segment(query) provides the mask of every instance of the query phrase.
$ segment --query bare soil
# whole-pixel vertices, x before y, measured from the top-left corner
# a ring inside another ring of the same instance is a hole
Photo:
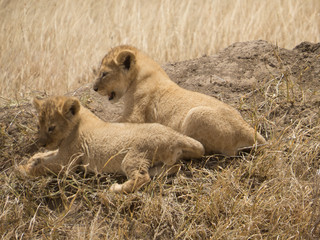
[[[111,196],[105,191],[113,181],[120,181],[116,176],[105,176],[79,177],[72,180],[64,178],[65,188],[61,189],[59,177],[55,178],[26,181],[15,177],[13,168],[39,150],[36,143],[36,121],[35,112],[29,103],[0,107],[0,187],[0,209],[7,214],[0,215],[0,234],[8,238],[15,236],[58,238],[76,238],[74,234],[81,237],[88,237],[91,233],[98,237],[133,239],[238,239],[287,238],[315,239],[320,236],[318,226],[320,221],[319,200],[319,183],[318,174],[320,155],[320,130],[319,126],[320,112],[320,43],[315,44],[303,42],[291,50],[280,48],[265,41],[259,41],[235,43],[216,55],[175,63],[169,63],[163,66],[171,79],[184,88],[213,96],[237,108],[248,122],[259,130],[267,139],[269,144],[261,150],[242,155],[237,158],[227,158],[219,156],[209,156],[201,161],[185,162],[178,176],[167,179],[159,179],[149,186],[142,192],[123,196]],[[92,90],[92,82],[68,94],[79,97],[82,103],[105,121],[113,121],[121,114],[122,102],[113,105]]]

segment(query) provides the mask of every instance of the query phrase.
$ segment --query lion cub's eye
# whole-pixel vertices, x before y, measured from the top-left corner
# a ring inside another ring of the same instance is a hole
[[[101,75],[101,77],[105,77],[108,73],[106,72],[102,72]]]
[[[51,126],[48,128],[48,132],[51,133],[54,131],[55,127],[56,126]]]

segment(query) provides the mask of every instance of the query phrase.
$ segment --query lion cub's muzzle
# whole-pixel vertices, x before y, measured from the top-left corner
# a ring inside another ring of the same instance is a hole
[[[93,90],[97,92],[99,88],[97,82],[97,80],[95,84],[94,82],[93,89]]]
[[[47,138],[43,137],[39,137],[37,143],[40,147],[44,147],[44,149],[47,145],[47,141],[48,142]]]
[[[99,90],[100,80],[100,78],[98,78],[95,82],[93,86],[93,90],[100,93],[101,95],[108,95],[108,98],[110,101],[114,99],[116,95],[117,94],[113,91],[110,93],[108,93],[104,91],[100,88]],[[100,89],[100,92],[99,91]]]

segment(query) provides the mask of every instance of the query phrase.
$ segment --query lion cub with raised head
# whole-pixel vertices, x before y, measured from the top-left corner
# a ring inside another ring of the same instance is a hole
[[[239,148],[252,146],[256,143],[261,144],[265,143],[265,139],[251,127],[245,121],[237,110],[215,98],[196,92],[189,91],[180,87],[172,81],[169,78],[162,68],[153,60],[135,48],[130,46],[119,46],[112,49],[102,60],[99,72],[99,76],[96,80],[93,89],[102,95],[107,96],[109,100],[114,102],[123,97],[125,105],[121,121],[124,122],[134,122],[138,123],[155,122],[168,126],[175,130],[193,138],[201,142],[205,148],[206,154],[219,153],[231,156],[237,154]]]
[[[116,184],[112,185],[110,190],[116,192],[124,192],[128,193],[140,188],[141,186],[150,181],[149,168],[155,172],[157,168],[163,166],[168,169],[181,157],[185,156],[199,158],[204,154],[204,149],[201,143],[159,124],[108,123],[101,120],[90,111],[81,105],[78,99],[69,97],[52,97],[44,100],[34,99],[34,104],[38,113],[39,127],[39,141],[40,145],[51,151],[43,153],[38,153],[29,159],[27,164],[18,166],[18,170],[25,175],[37,176],[46,174],[51,172],[56,174],[66,167],[70,169],[79,166],[86,166],[86,169],[93,172],[121,173],[127,176],[128,180],[122,184]]]

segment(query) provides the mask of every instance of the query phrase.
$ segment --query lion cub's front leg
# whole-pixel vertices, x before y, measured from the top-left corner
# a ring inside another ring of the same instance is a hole
[[[124,172],[128,178],[128,180],[122,184],[115,183],[110,187],[110,191],[118,193],[129,193],[133,192],[137,190],[150,181],[150,176],[148,172],[149,168],[149,160],[145,158],[143,153],[139,153],[129,152],[125,157],[123,161],[122,160],[122,165],[121,167]]]
[[[27,176],[35,176],[33,177],[44,175],[49,172],[59,172],[60,169],[58,165],[53,163],[58,153],[58,150],[53,150],[55,151],[51,151],[43,153],[38,153],[33,156],[28,160],[26,164],[22,165],[19,165],[17,169],[22,175]]]

